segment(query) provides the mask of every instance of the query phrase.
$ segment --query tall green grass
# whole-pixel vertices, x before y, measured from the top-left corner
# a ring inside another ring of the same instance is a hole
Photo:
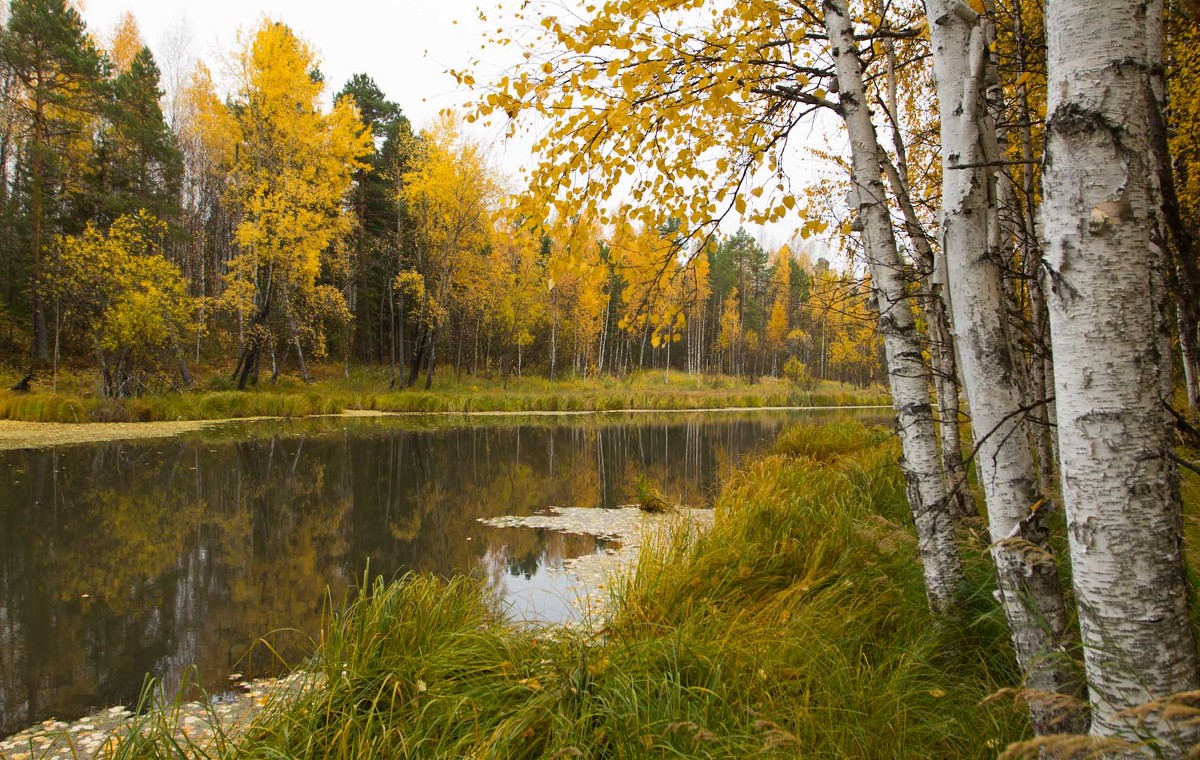
[[[779,379],[765,379],[753,384],[726,377],[697,377],[673,372],[665,381],[661,373],[642,373],[626,378],[563,379],[554,381],[530,376],[510,383],[475,378],[459,380],[449,375],[439,379],[433,390],[387,391],[387,378],[374,369],[357,370],[349,379],[331,376],[308,385],[287,377],[274,386],[266,383],[245,391],[232,390],[225,376],[215,375],[200,383],[196,390],[118,400],[96,397],[92,381],[86,375],[63,375],[57,391],[37,389],[29,394],[0,390],[0,419],[49,422],[201,420],[266,416],[298,417],[358,410],[418,413],[604,411],[625,409],[648,410],[682,410],[738,407],[879,405],[890,403],[883,390],[858,390],[836,383],[826,383],[813,392],[800,394]]]
[[[990,599],[985,545],[968,543],[972,578],[978,589],[972,613],[957,623],[934,619],[927,610],[914,538],[904,521],[907,510],[893,442],[876,430],[845,424],[820,441],[799,446],[796,433],[784,437],[779,452],[747,466],[719,496],[715,525],[703,536],[680,531],[664,551],[644,553],[636,570],[616,591],[610,616],[599,631],[518,629],[505,622],[484,582],[467,578],[446,581],[418,575],[375,585],[330,620],[312,664],[311,686],[297,699],[271,704],[236,747],[237,756],[321,758],[667,758],[684,757],[943,758],[988,757],[1028,733],[1024,715],[1014,706],[980,701],[1016,680],[1001,619]],[[143,746],[142,757],[160,752]]]

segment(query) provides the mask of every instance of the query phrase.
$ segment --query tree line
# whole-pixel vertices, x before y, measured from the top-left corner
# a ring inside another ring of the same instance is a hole
[[[1193,436],[1197,409],[1196,88],[1197,19],[1186,5],[1104,0],[891,3],[806,2],[682,3],[665,0],[612,0],[568,16],[549,6],[530,5],[520,11],[521,35],[502,30],[492,42],[520,46],[527,61],[500,78],[477,84],[470,70],[457,75],[480,91],[476,117],[548,125],[524,203],[606,221],[625,214],[608,203],[613,196],[655,200],[632,210],[649,227],[671,216],[691,239],[704,239],[731,213],[759,222],[795,218],[810,232],[829,225],[865,265],[883,347],[930,606],[947,615],[962,614],[966,584],[957,531],[980,510],[986,515],[1000,603],[1008,622],[1036,740],[1024,749],[1033,754],[1078,748],[1115,756],[1148,750],[1179,757],[1199,741],[1192,702],[1200,682],[1190,591],[1183,562],[1178,462],[1177,435]],[[822,124],[837,124],[837,138],[806,149],[842,168],[842,175],[800,187],[788,152]],[[1065,508],[1068,558],[1053,555],[1056,504]],[[975,504],[966,482],[967,464],[975,469],[984,503]],[[1091,731],[1090,744],[1059,736]],[[1059,575],[1069,565],[1071,588]]]
[[[543,209],[534,226],[505,202],[505,183],[482,144],[464,132],[462,120],[448,112],[418,132],[368,74],[354,75],[326,104],[328,89],[314,49],[282,23],[267,20],[241,37],[218,75],[197,60],[172,60],[171,92],[165,94],[162,70],[129,13],[104,41],[93,35],[69,0],[15,0],[9,5],[0,42],[0,220],[3,255],[0,339],[25,371],[21,390],[38,381],[54,384],[60,365],[94,368],[98,392],[116,397],[192,386],[197,366],[223,369],[238,389],[294,371],[307,381],[312,360],[389,366],[392,387],[431,386],[439,370],[507,377],[533,369],[550,377],[655,368],[758,376],[785,372],[801,386],[829,378],[864,385],[882,381],[881,351],[870,332],[869,292],[851,265],[839,269],[784,246],[769,250],[743,230],[696,243],[680,235],[678,222],[653,225],[556,219]]]

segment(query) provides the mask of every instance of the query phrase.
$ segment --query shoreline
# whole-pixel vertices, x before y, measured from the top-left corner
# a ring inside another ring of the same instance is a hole
[[[146,738],[163,721],[169,722],[171,735],[185,753],[198,758],[209,757],[214,750],[237,740],[273,698],[289,698],[313,681],[308,671],[299,670],[277,678],[270,677],[239,681],[239,674],[230,675],[231,689],[210,695],[205,700],[162,703],[158,694],[149,703],[137,706],[141,713],[124,705],[102,708],[74,720],[61,720],[52,717],[0,739],[0,760],[82,760],[108,757],[131,732],[136,731]]]
[[[391,411],[348,409],[338,413],[289,416],[274,416],[266,415],[195,420],[132,422],[36,422],[0,419],[0,451],[49,448],[60,446],[127,440],[140,440],[173,437],[224,425],[246,422],[302,420],[329,418],[420,418],[573,417],[613,415],[672,414],[700,414],[766,412],[884,410],[891,405],[807,406],[740,406],[700,408],[659,409],[637,408],[605,410],[458,411]]]
[[[602,554],[587,554],[568,559],[557,572],[569,575],[576,581],[574,605],[579,615],[574,620],[543,626],[549,630],[562,627],[598,631],[608,613],[612,587],[631,575],[644,549],[663,550],[678,530],[704,532],[713,525],[713,509],[680,507],[667,513],[647,513],[632,505],[612,510],[548,506],[534,515],[478,518],[479,522],[490,526],[555,531],[603,538],[616,542],[616,546]],[[240,674],[230,675],[231,689],[198,700],[149,704],[185,753],[200,758],[236,741],[273,699],[291,699],[307,686],[316,683],[317,675],[310,667],[302,666],[283,676],[240,680]],[[146,736],[157,727],[146,723],[146,716],[121,705],[97,709],[79,718],[63,720],[51,717],[0,739],[0,760],[75,760],[106,757],[134,730]],[[514,626],[528,625],[528,621],[512,620]]]

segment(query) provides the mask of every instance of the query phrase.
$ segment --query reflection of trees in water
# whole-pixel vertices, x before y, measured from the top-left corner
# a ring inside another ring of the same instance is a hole
[[[487,529],[476,518],[533,512],[548,505],[610,507],[631,502],[637,475],[645,471],[668,494],[690,504],[704,503],[731,464],[778,430],[779,418],[765,420],[592,427],[463,428],[420,433],[374,426],[363,432],[329,431],[306,438],[284,436],[232,443],[209,443],[196,439],[104,444],[49,451],[0,453],[0,731],[15,730],[50,713],[65,714],[135,697],[148,670],[172,683],[193,663],[209,687],[220,686],[228,671],[267,668],[269,653],[259,650],[248,667],[240,659],[257,637],[284,627],[312,634],[318,631],[328,589],[336,603],[358,583],[369,560],[371,573],[391,577],[405,571],[485,573],[499,589],[506,574],[530,576],[544,563],[556,564],[594,548],[592,539],[540,531]],[[302,635],[279,635],[274,644],[290,659],[308,651]]]

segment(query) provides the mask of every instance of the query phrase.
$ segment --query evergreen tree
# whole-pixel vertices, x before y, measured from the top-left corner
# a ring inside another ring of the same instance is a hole
[[[352,76],[334,100],[350,97],[358,108],[363,123],[370,131],[377,150],[365,160],[367,166],[354,171],[351,199],[356,223],[350,251],[351,260],[344,291],[347,303],[356,318],[352,350],[359,358],[381,361],[386,348],[384,334],[391,336],[396,327],[394,310],[390,303],[390,287],[401,267],[401,247],[399,237],[401,222],[395,180],[398,146],[410,133],[409,123],[398,104],[388,99],[370,76],[360,73]]]
[[[97,167],[98,221],[108,222],[122,215],[145,208],[161,220],[177,219],[182,168],[182,156],[161,109],[160,71],[148,47],[143,47],[133,57],[127,69],[119,73],[112,82],[112,97],[106,110],[107,123],[99,138]]]
[[[22,129],[27,165],[29,236],[24,249],[29,265],[29,307],[32,318],[34,357],[41,361],[49,359],[49,345],[41,282],[45,248],[55,229],[55,212],[59,210],[71,174],[69,143],[80,136],[102,103],[104,65],[101,56],[87,34],[82,17],[66,0],[14,0],[0,48],[0,58],[17,82],[10,100]]]

